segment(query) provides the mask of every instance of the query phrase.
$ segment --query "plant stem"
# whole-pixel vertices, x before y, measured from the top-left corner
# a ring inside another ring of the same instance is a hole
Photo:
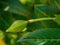
[[[31,23],[39,21],[50,20],[55,20],[57,18],[40,18],[38,19],[34,19],[28,20],[28,23]]]

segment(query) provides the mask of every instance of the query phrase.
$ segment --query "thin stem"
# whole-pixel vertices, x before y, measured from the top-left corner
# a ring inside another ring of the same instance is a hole
[[[39,21],[50,20],[55,20],[57,18],[40,18],[38,19],[34,19],[28,20],[28,23],[31,23]]]

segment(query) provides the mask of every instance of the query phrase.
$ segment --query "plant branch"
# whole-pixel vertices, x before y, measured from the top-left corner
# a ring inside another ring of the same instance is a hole
[[[40,18],[38,19],[34,19],[28,20],[28,23],[31,23],[39,21],[50,20],[55,20],[57,18]]]

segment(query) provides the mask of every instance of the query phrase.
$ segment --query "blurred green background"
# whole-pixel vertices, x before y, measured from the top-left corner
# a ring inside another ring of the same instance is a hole
[[[14,21],[18,20],[22,20],[26,21],[32,19],[42,18],[47,17],[54,17],[58,15],[60,15],[60,6],[59,8],[60,4],[60,1],[59,3],[60,0],[55,0],[57,1],[55,3],[54,0],[0,0],[0,45],[30,45],[26,43],[27,44],[20,42],[22,43],[17,42],[17,40],[18,40],[27,33],[37,30],[49,28],[60,28],[60,24],[59,26],[60,22],[59,21],[59,25],[57,22],[51,20],[47,21],[40,21],[32,23],[29,24],[29,22],[25,28],[27,28],[27,30],[23,32],[6,32],[7,28],[8,30],[10,26],[11,26]],[[58,5],[57,3],[58,1]],[[13,31],[12,29],[11,31]],[[60,19],[60,18],[59,17],[59,19]],[[13,25],[13,27],[14,27],[14,26]]]

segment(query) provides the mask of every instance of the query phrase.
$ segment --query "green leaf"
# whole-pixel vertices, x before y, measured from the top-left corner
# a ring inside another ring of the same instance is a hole
[[[60,45],[59,41],[60,43],[60,39],[27,39],[21,42],[24,43],[25,43],[29,45],[58,45],[56,44]]]
[[[31,34],[26,35],[24,39],[60,39],[60,33],[59,35],[60,31],[60,28],[48,28],[46,29],[39,30],[29,33]]]
[[[60,44],[59,41],[60,43],[60,33],[59,35],[60,31],[60,28],[47,28],[49,29],[44,29],[35,31],[28,34],[23,37],[22,37],[18,40],[19,41],[17,42],[28,43],[28,45],[34,45],[32,44],[37,45],[49,45],[54,44],[52,45]],[[31,41],[32,41],[32,42],[31,43]]]
[[[56,20],[55,20],[60,26],[60,15],[58,15],[57,17],[56,15]]]
[[[34,0],[35,2],[35,4],[46,4],[47,2],[47,0]]]
[[[5,6],[7,7],[3,10],[10,12],[11,13],[22,15],[24,16],[27,15],[26,9],[25,11],[23,8],[23,10],[20,8],[13,5],[8,5],[10,6]]]
[[[4,31],[3,33],[0,29],[0,40],[4,38]]]
[[[28,8],[22,4],[17,0],[8,0],[8,6],[4,9],[6,10],[8,8],[7,12],[8,10],[9,12],[21,15],[25,16],[29,16],[30,14],[30,12]]]
[[[47,28],[49,29],[44,29],[35,31],[31,33],[27,36],[27,39],[60,39],[60,35],[59,32],[60,34],[60,29],[56,28]]]
[[[27,22],[23,20],[18,20],[14,22],[6,31],[7,32],[21,32],[26,30],[26,28]]]
[[[25,4],[27,0],[18,0],[22,3]]]
[[[35,15],[36,13],[37,17],[41,18],[42,17],[53,17],[53,14],[57,12],[52,8],[50,6],[44,5],[36,5],[35,8]]]
[[[60,10],[60,0],[49,0],[50,5],[54,8]]]
[[[42,4],[46,4],[47,2],[47,0],[40,0],[40,1]]]
[[[37,18],[41,18],[50,17],[54,17],[54,14],[57,13],[54,9],[49,6],[45,5],[36,5],[35,8],[35,13]],[[59,26],[57,23],[51,20],[47,20],[49,21],[40,21],[39,24],[42,24],[38,27],[41,28],[58,28]],[[41,25],[42,25],[42,26],[41,27]]]
[[[25,4],[28,2],[33,2],[35,0],[18,0],[22,3]]]

